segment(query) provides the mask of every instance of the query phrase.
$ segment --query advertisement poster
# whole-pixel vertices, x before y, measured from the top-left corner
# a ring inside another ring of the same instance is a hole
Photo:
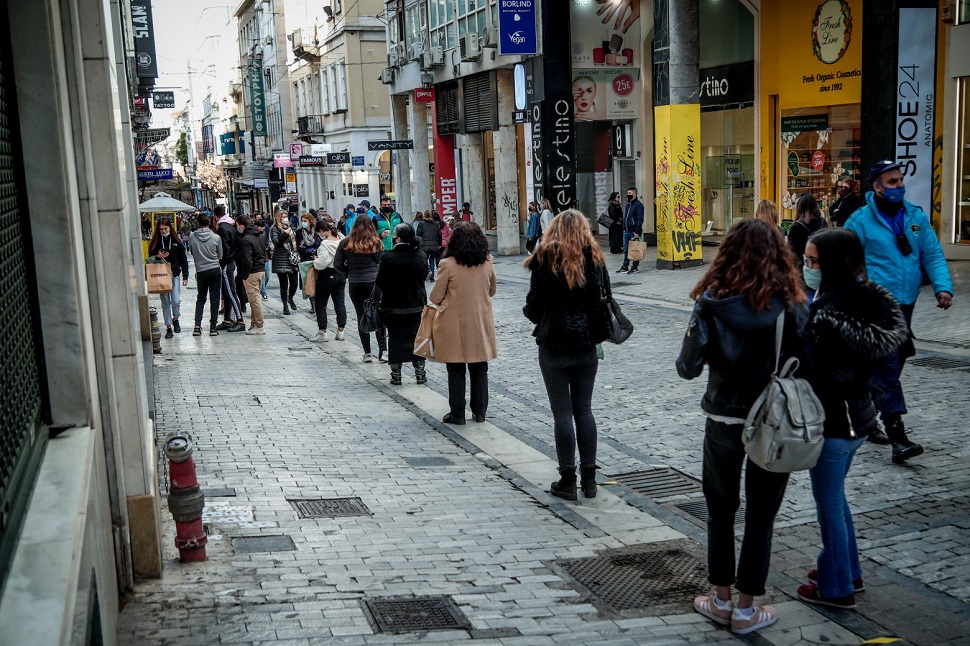
[[[574,101],[574,117],[575,121],[632,120],[638,116],[639,108],[639,93],[637,89],[639,70],[590,69],[574,71],[572,86]]]
[[[933,201],[934,107],[936,56],[936,8],[900,8],[899,15],[896,120],[895,138],[896,142],[896,160],[901,164],[907,190],[907,199],[929,211]]]
[[[537,15],[539,0],[499,0],[498,13],[499,31],[499,41],[498,46],[500,55],[533,55],[539,53],[538,44]]]
[[[601,3],[594,0],[574,0],[570,3],[572,74],[572,88],[574,103],[574,117],[576,121],[622,120],[635,119],[639,111],[640,12],[639,3]]]
[[[701,209],[700,122],[700,106],[696,104],[655,107],[656,211],[656,228],[658,252],[658,267],[669,268],[675,264],[698,263],[702,260],[701,232],[703,227]]]

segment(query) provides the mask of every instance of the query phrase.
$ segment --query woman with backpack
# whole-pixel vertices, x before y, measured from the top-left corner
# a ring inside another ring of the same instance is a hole
[[[694,610],[721,625],[730,625],[735,634],[746,634],[777,622],[777,611],[772,607],[755,604],[755,598],[764,594],[769,565],[774,520],[783,498],[789,474],[770,472],[747,460],[742,438],[744,418],[770,381],[776,362],[775,342],[776,318],[785,316],[780,356],[781,366],[790,357],[805,358],[808,336],[807,301],[792,253],[778,229],[761,220],[749,219],[734,225],[725,236],[715,260],[690,295],[696,302],[676,365],[679,376],[694,380],[708,365],[708,384],[700,406],[707,416],[703,449],[702,484],[708,511],[708,579],[716,590],[694,600]],[[739,508],[741,476],[743,466],[746,497],[744,536],[739,559],[735,568],[735,514]],[[738,604],[732,603],[732,585],[738,590]]]
[[[879,359],[895,351],[908,337],[908,327],[898,305],[889,292],[867,279],[864,250],[858,236],[851,230],[832,228],[815,233],[806,243],[803,277],[810,288],[817,290],[810,312],[813,364],[808,378],[825,411],[824,432],[825,441],[818,462],[810,471],[812,490],[816,504],[822,544],[815,569],[807,573],[810,583],[797,588],[799,598],[809,603],[847,609],[856,608],[855,593],[864,591],[862,575],[851,512],[845,494],[844,483],[855,453],[877,427],[876,411],[870,394],[875,367]]]

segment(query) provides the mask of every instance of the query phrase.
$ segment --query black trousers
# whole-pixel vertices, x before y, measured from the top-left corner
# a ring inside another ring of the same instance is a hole
[[[222,288],[223,310],[223,319],[233,321],[242,321],[242,317],[236,283],[236,266],[235,261],[230,261],[226,266],[222,268]]]
[[[370,334],[363,332],[360,328],[360,324],[363,314],[363,307],[364,301],[372,294],[374,287],[374,283],[349,283],[349,294],[354,307],[358,324],[358,332],[364,353],[371,354],[371,347]],[[386,345],[385,330],[382,328],[375,333],[377,340],[379,352],[383,353],[386,349]]]
[[[318,271],[315,286],[315,301],[318,330],[327,330],[327,306],[328,300],[332,300],[336,316],[337,328],[342,329],[347,325],[347,311],[345,303],[346,276],[331,267],[322,271]]]
[[[196,327],[201,327],[202,319],[207,298],[210,304],[210,327],[214,328],[218,324],[220,301],[220,293],[222,282],[223,271],[219,267],[196,273],[197,295],[194,323]]]
[[[539,349],[539,364],[554,417],[554,435],[560,469],[574,468],[576,449],[578,444],[581,467],[594,467],[596,463],[597,439],[597,429],[591,406],[598,361],[595,348],[565,352],[555,352]]]
[[[446,363],[448,378],[449,402],[452,416],[459,419],[465,419],[465,409],[466,367],[470,376],[471,388],[470,406],[473,416],[484,417],[486,413],[488,402],[488,383],[487,379],[488,365],[486,361],[476,363]]]
[[[277,273],[278,278],[280,285],[280,297],[284,302],[288,302],[292,300],[297,290],[299,277],[298,273]]]
[[[737,591],[754,596],[763,596],[769,568],[774,520],[783,500],[789,474],[768,472],[747,460],[741,437],[742,425],[717,422],[707,418],[705,431],[702,484],[708,510],[708,556],[709,582],[715,586],[735,586]],[[735,549],[734,518],[740,504],[740,488],[742,469],[744,465],[746,503],[744,532],[740,555],[735,570]]]

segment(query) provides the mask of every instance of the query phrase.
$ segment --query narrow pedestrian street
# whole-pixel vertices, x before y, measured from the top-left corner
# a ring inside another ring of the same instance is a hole
[[[689,313],[687,293],[706,267],[660,273],[649,259],[639,276],[614,275],[615,293],[637,330],[624,346],[607,346],[597,380],[593,406],[599,428],[600,488],[596,498],[567,503],[545,493],[556,476],[551,414],[536,360],[530,325],[520,312],[529,283],[519,256],[495,259],[499,283],[494,305],[500,357],[489,366],[490,401],[486,423],[449,427],[439,421],[447,410],[445,366],[429,363],[429,386],[417,386],[406,365],[403,386],[391,387],[386,364],[364,364],[353,324],[344,342],[309,343],[317,328],[304,300],[293,316],[282,316],[275,276],[271,282],[265,337],[222,333],[217,337],[176,335],[153,360],[157,439],[179,429],[192,434],[199,480],[206,495],[207,562],[181,564],[174,546],[174,524],[163,505],[165,553],[163,578],[139,581],[120,616],[120,644],[336,644],[473,643],[482,644],[857,644],[880,637],[899,637],[910,645],[964,643],[970,633],[970,455],[964,437],[970,406],[970,335],[931,311],[925,294],[913,322],[918,336],[931,319],[939,340],[920,340],[918,356],[903,374],[914,437],[927,452],[904,466],[891,465],[888,447],[863,446],[848,479],[867,588],[856,612],[812,608],[794,599],[794,590],[814,564],[820,540],[807,473],[794,474],[778,519],[766,602],[778,607],[780,622],[755,636],[737,637],[691,610],[690,599],[706,590],[704,507],[700,486],[703,417],[698,407],[705,380],[682,381],[673,368]],[[958,307],[970,305],[970,289],[963,264],[953,263]],[[183,295],[183,312],[192,310],[195,283]]]

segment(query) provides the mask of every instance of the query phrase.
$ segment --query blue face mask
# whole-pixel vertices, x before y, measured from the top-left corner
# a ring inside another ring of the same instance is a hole
[[[816,290],[819,288],[821,282],[822,274],[820,269],[814,269],[804,266],[803,269],[803,277],[807,286],[811,289]]]
[[[897,203],[902,202],[904,198],[906,189],[905,186],[901,186],[893,188],[887,187],[880,183],[880,185],[883,189],[883,197],[890,202]]]

